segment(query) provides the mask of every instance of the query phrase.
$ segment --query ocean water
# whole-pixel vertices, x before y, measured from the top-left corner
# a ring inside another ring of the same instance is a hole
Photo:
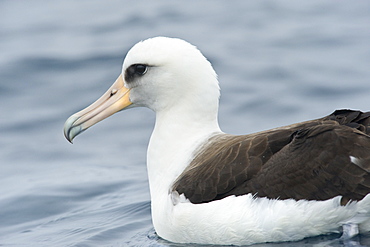
[[[218,74],[222,91],[219,119],[221,128],[227,133],[244,134],[324,116],[339,108],[370,110],[370,1],[324,1],[320,0],[302,1],[267,0],[255,1],[204,1],[185,2],[164,0],[154,1],[111,1],[83,0],[79,1],[1,0],[0,5],[0,246],[195,246],[169,243],[156,235],[151,222],[149,189],[146,171],[146,149],[155,118],[154,113],[146,109],[134,109],[119,113],[100,123],[79,136],[72,145],[65,140],[62,131],[64,122],[69,116],[97,99],[113,82],[120,72],[123,59],[129,48],[140,40],[159,35],[182,38],[196,45],[210,59]],[[370,246],[370,237],[362,235],[348,242],[340,242],[337,234],[321,236],[292,243],[262,244],[258,246]]]

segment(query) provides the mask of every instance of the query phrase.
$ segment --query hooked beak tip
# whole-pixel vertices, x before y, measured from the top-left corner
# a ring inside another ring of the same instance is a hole
[[[68,118],[64,125],[64,135],[67,140],[72,144],[73,144],[73,141],[74,137],[75,137],[82,132],[83,132],[81,125],[77,125],[75,124],[76,122],[79,118],[78,116],[72,115],[72,116]]]

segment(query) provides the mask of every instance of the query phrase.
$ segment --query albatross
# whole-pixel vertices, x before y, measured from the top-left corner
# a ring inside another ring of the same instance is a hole
[[[350,238],[360,233],[370,232],[370,113],[353,110],[338,110],[325,117],[247,135],[233,135],[222,132],[217,123],[220,91],[217,76],[211,64],[196,47],[178,38],[156,37],[139,42],[130,49],[123,63],[121,74],[104,95],[88,107],[69,117],[65,122],[64,133],[67,140],[71,142],[79,134],[98,122],[119,111],[136,107],[148,107],[156,113],[156,120],[147,151],[147,166],[150,189],[153,225],[157,234],[168,241],[182,243],[242,245],[265,242],[293,241],[316,235],[342,232],[342,238]]]

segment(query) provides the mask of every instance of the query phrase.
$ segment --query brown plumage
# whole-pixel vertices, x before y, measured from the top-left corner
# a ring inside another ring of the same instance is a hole
[[[211,137],[199,150],[190,164],[174,183],[173,189],[187,198],[193,203],[203,203],[224,198],[230,195],[242,195],[251,193],[257,197],[288,199],[326,200],[339,195],[343,196],[341,201],[342,206],[351,200],[360,200],[370,192],[370,112],[363,113],[359,111],[345,110],[338,110],[328,116],[322,118],[248,135],[237,136],[225,134],[221,134]]]

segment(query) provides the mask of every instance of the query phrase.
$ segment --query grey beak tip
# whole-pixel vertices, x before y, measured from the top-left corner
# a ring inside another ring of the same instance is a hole
[[[67,119],[64,125],[64,135],[67,140],[72,144],[73,144],[73,141],[74,137],[75,137],[83,131],[82,127],[79,125],[75,125],[75,123],[78,119],[79,118],[73,115]]]

